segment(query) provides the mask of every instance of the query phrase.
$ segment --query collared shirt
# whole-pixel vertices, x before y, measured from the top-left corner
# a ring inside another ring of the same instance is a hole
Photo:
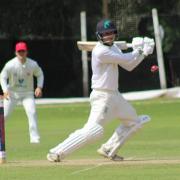
[[[24,64],[23,64],[19,61],[17,57],[15,57],[6,63],[1,73],[0,77],[1,85],[3,92],[10,91],[8,90],[15,92],[33,92],[34,90],[34,76],[37,77],[37,86],[42,88],[43,86],[44,80],[44,76],[42,70],[37,63],[37,62],[29,58],[26,58],[26,60]]]

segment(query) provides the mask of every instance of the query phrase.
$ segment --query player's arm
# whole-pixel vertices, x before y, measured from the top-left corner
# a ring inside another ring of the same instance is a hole
[[[140,37],[135,37],[134,39],[133,37],[132,43],[132,47],[134,51],[132,52],[138,52],[138,53],[135,60],[133,61],[129,61],[131,62],[126,65],[127,64],[120,64],[123,68],[129,71],[133,70],[137,65],[141,63],[144,58],[153,53],[154,45],[155,45],[154,41],[155,40],[147,37],[144,38]],[[139,53],[139,58],[138,56]]]
[[[141,51],[139,52],[138,50],[137,53],[135,57],[131,60],[128,60],[128,63],[119,64],[120,66],[129,71],[131,71],[136,67],[144,60],[145,56]]]
[[[139,63],[141,63],[145,56],[138,50],[134,50],[134,51],[128,53],[116,52],[107,50],[102,53],[100,53],[98,58],[101,62],[102,63],[117,64],[121,66],[125,69],[129,71],[133,70]]]
[[[9,77],[8,75],[9,69],[7,65],[5,65],[5,66],[1,72],[0,77],[0,82],[2,90],[3,90],[3,94],[4,98],[8,99],[9,97],[8,82],[7,81]]]
[[[35,96],[37,97],[41,97],[42,95],[42,90],[44,82],[44,75],[42,70],[36,62],[35,70],[34,71],[34,75],[37,79],[37,86],[35,90]]]

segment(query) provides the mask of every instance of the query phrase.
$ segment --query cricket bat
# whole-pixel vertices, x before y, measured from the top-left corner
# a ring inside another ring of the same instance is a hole
[[[92,51],[92,50],[97,43],[97,41],[77,41],[77,45],[79,49],[79,50],[84,51],[90,51],[88,52]],[[129,48],[132,48],[132,44],[130,43],[125,42],[127,41],[116,41],[114,42],[121,50],[125,50]]]

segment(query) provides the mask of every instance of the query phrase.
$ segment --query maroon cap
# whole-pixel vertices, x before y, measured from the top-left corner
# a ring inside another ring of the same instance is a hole
[[[15,47],[15,51],[23,51],[21,50],[27,51],[28,50],[27,45],[25,42],[18,42]]]

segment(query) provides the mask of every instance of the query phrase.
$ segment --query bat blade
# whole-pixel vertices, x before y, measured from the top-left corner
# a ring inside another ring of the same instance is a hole
[[[95,41],[77,41],[77,45],[79,49],[79,50],[84,51],[92,51],[92,49],[96,46],[97,42]]]
[[[92,51],[95,46],[96,46],[97,42],[98,41],[77,41],[77,45],[79,49],[79,50],[84,51],[90,51],[88,52]],[[129,48],[132,48],[132,44],[130,43],[125,42],[127,41],[116,41],[114,42],[121,50],[125,50]]]

